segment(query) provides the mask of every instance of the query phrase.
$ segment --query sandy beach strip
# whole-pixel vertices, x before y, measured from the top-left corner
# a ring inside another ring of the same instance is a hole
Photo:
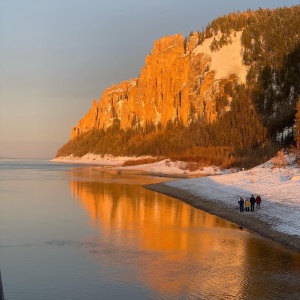
[[[185,190],[173,186],[171,187],[164,183],[158,183],[144,186],[145,188],[164,194],[182,201],[196,208],[232,222],[242,229],[243,228],[256,233],[264,237],[281,244],[288,249],[296,252],[300,252],[300,238],[297,236],[290,235],[273,229],[267,222],[258,218],[255,212],[246,212],[240,213],[236,206],[231,209],[222,202],[216,202],[193,194]]]

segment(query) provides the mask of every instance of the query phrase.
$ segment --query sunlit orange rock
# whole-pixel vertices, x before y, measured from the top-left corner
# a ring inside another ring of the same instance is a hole
[[[114,119],[119,119],[121,128],[133,127],[138,124],[144,127],[147,122],[164,125],[170,120],[181,119],[186,126],[194,115],[203,118],[212,123],[216,118],[216,109],[215,100],[219,92],[219,83],[220,79],[215,76],[216,70],[210,70],[212,62],[212,54],[198,47],[198,35],[194,32],[186,42],[182,35],[167,36],[155,41],[153,51],[145,58],[145,65],[141,70],[139,78],[134,78],[106,89],[98,102],[93,101],[92,107],[72,130],[71,139],[94,128],[99,129],[105,129],[113,124]],[[226,56],[223,62],[218,62],[221,69],[223,63],[225,64]]]

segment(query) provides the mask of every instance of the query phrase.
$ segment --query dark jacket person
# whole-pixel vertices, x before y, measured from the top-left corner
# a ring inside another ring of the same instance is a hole
[[[254,211],[254,206],[256,202],[256,200],[254,196],[253,195],[250,197],[251,211]]]
[[[260,205],[261,201],[262,201],[260,196],[258,195],[256,198],[256,207],[259,208],[260,208]]]
[[[238,201],[240,209],[240,212],[243,212],[244,210],[244,200],[241,196],[239,200],[240,201]]]

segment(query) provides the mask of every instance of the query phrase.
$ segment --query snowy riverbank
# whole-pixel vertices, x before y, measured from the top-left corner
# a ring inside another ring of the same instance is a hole
[[[280,168],[275,167],[271,160],[252,169],[235,173],[184,180],[172,181],[150,186],[148,188],[174,197],[182,200],[194,206],[234,222],[240,226],[247,228],[267,237],[277,241],[294,250],[300,251],[300,169],[294,162],[294,158],[287,156],[288,165]],[[257,209],[253,212],[246,212],[240,213],[238,207],[238,200],[241,195],[244,199],[251,196],[251,194],[260,195],[262,199],[261,209]]]
[[[99,170],[102,168],[108,170],[114,169],[120,172],[124,172],[128,171],[133,172],[141,172],[147,173],[153,175],[177,177],[197,177],[205,175],[211,175],[220,174],[228,171],[229,170],[221,171],[219,167],[203,167],[194,171],[189,171],[188,163],[183,162],[179,161],[172,161],[169,159],[164,159],[160,161],[146,164],[141,164],[129,166],[122,166],[124,162],[129,161],[145,159],[154,159],[154,157],[147,156],[141,157],[116,157],[109,155],[102,156],[89,153],[82,157],[76,157],[72,155],[65,157],[59,157],[51,160],[54,162],[69,163],[91,164],[97,166]]]
[[[221,172],[217,167],[204,168],[195,172],[190,172],[184,169],[182,163],[165,160],[151,164],[126,167],[120,165],[129,158],[124,158],[96,159],[92,160],[84,158],[75,160],[81,163],[90,163],[102,165],[108,165],[121,172],[122,170],[143,171],[153,175],[158,175],[197,176],[215,174],[219,174],[206,177],[170,181],[149,186],[147,188],[166,194],[184,201],[194,206],[234,222],[240,226],[247,228],[281,243],[296,251],[300,251],[300,168],[295,164],[293,156],[286,156],[287,165],[282,167],[275,167],[272,160],[265,163],[250,170],[231,173],[227,170]],[[244,198],[252,196],[250,194],[260,195],[262,199],[261,209],[256,209],[255,212],[239,212],[237,202],[240,196]],[[65,159],[64,162],[74,162],[74,159]]]

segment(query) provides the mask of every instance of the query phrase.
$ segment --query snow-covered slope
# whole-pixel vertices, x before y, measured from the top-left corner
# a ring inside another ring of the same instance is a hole
[[[234,74],[244,83],[246,80],[247,71],[247,67],[243,63],[241,40],[242,31],[235,33],[235,35],[231,34],[232,43],[224,46],[220,50],[212,52],[210,49],[210,46],[214,38],[218,38],[218,36],[207,39],[200,45],[194,49],[194,54],[204,53],[211,56],[211,61],[210,70],[216,71],[215,79],[220,79],[228,77],[230,74]]]
[[[252,195],[260,195],[262,199],[261,209],[256,209],[254,213],[257,218],[264,221],[277,231],[300,237],[300,169],[294,162],[294,157],[287,155],[288,166],[280,167],[274,167],[272,160],[265,163],[252,169],[235,173],[184,180],[168,182],[163,184],[185,190],[192,194],[224,204],[228,207],[236,210],[239,197],[248,198]]]

